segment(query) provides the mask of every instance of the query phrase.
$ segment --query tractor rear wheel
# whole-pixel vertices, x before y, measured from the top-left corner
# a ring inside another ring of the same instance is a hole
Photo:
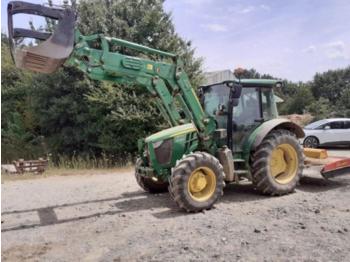
[[[141,176],[142,175],[138,173],[138,166],[141,166],[142,164],[142,160],[139,158],[138,158],[135,165],[135,177],[138,184],[141,188],[150,193],[159,193],[166,192],[168,189],[168,183],[162,181],[158,181],[151,179],[153,178],[148,178]]]
[[[287,130],[275,130],[266,136],[255,152],[252,157],[252,169],[253,183],[258,191],[264,194],[273,195],[282,195],[293,192],[302,174],[304,158],[302,148],[294,134]]]
[[[180,208],[184,209],[188,212],[197,212],[206,209],[210,209],[223,194],[224,180],[224,173],[223,168],[218,159],[208,153],[202,152],[196,152],[188,155],[178,162],[176,166],[172,169],[172,174],[170,178],[169,189],[170,194]]]

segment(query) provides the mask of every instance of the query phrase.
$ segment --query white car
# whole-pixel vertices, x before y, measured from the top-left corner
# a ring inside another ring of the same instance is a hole
[[[315,148],[319,146],[345,145],[350,145],[350,118],[333,118],[331,119],[326,119],[317,121],[310,124],[304,127],[305,136],[302,142],[304,147]]]

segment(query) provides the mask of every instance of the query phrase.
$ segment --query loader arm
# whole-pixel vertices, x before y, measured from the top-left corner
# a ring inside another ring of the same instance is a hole
[[[185,71],[183,62],[177,55],[165,52],[120,39],[97,34],[86,36],[82,35],[75,27],[75,11],[68,7],[60,9],[18,1],[9,2],[8,9],[9,23],[8,23],[11,48],[16,65],[36,72],[49,73],[57,70],[64,62],[69,65],[75,66],[87,74],[93,80],[110,81],[114,83],[140,86],[146,89],[156,101],[159,109],[163,116],[173,126],[189,123],[193,123],[198,131],[201,147],[210,152],[214,144],[211,138],[216,127],[215,120],[206,114],[203,109]],[[51,34],[23,29],[13,27],[12,15],[20,13],[34,14],[59,20],[55,31]],[[43,41],[39,45],[32,47],[16,47],[14,39],[28,37]],[[124,54],[126,48],[132,55]]]
[[[204,112],[195,92],[184,69],[184,65],[181,59],[174,54],[157,50],[131,42],[116,38],[107,37],[102,34],[83,36],[77,30],[75,33],[75,46],[71,55],[67,63],[77,67],[88,75],[91,79],[100,80],[105,80],[120,84],[136,85],[144,87],[152,96],[156,100],[160,111],[172,126],[193,122],[204,141],[215,129],[215,122]],[[132,56],[123,54],[117,51],[111,51],[125,48],[131,51],[160,57],[158,60],[153,60],[139,56]]]

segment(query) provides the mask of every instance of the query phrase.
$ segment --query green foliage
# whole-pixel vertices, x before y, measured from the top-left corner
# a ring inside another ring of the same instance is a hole
[[[251,79],[275,79],[274,77],[268,74],[261,74],[258,72],[253,68],[250,69],[246,70],[245,70],[243,74],[241,76],[240,74],[240,78]],[[234,75],[238,78],[239,76],[237,75],[236,74]]]
[[[94,145],[101,149],[108,154],[116,155],[119,159],[121,155],[136,152],[136,139],[144,137],[154,132],[163,127],[164,121],[160,116],[155,105],[146,93],[141,89],[128,86],[116,86],[109,83],[103,83],[100,87],[95,89],[86,96],[89,103],[90,113],[95,119],[95,128],[99,136]],[[100,118],[101,114],[105,117]]]
[[[314,78],[314,80],[311,86],[311,89],[315,98],[317,99],[321,97],[327,98],[333,105],[342,97],[343,93],[350,89],[350,66],[344,69],[334,70],[330,70],[326,72],[322,73],[317,73]]]
[[[1,37],[1,65],[1,94],[2,98],[1,109],[1,135],[2,145],[1,149],[2,155],[2,162],[9,162],[18,158],[27,158],[36,157],[43,153],[43,149],[40,142],[40,136],[37,130],[38,126],[36,120],[33,107],[33,94],[31,89],[32,77],[30,73],[17,69],[13,63],[9,50],[7,35],[2,34]]]
[[[322,73],[317,73],[315,76],[313,81],[310,85],[311,90],[315,98],[318,99],[316,105],[309,107],[310,112],[315,114],[317,118],[334,117],[350,117],[350,65],[344,69],[332,70]],[[318,104],[320,108],[316,108]]]
[[[345,89],[341,92],[340,98],[336,103],[337,113],[338,111],[337,115],[343,117],[350,117],[350,90],[349,83],[348,81],[347,88],[343,88]]]
[[[315,116],[315,119],[313,120],[318,120],[323,119],[329,117],[335,116],[334,113],[334,108],[328,99],[323,97],[320,97],[319,99],[311,103],[306,108],[307,112],[308,112]]]
[[[6,127],[2,129],[1,135],[2,143],[1,152],[3,157],[2,162],[10,162],[15,159],[22,158],[35,158],[43,154],[43,147],[44,149],[42,138],[41,136],[36,136],[25,127],[25,123],[22,115],[17,112],[12,112],[6,119]]]
[[[57,155],[64,155],[71,156],[76,153],[81,154],[94,152],[89,143],[97,139],[96,136],[97,134],[90,125],[94,120],[89,111],[89,105],[84,95],[94,88],[93,83],[89,80],[79,71],[73,68],[64,68],[55,73],[50,75],[36,74],[33,83],[32,89],[36,93],[35,100],[35,110],[40,128],[40,133],[44,136],[46,141],[49,146],[49,153],[53,154],[54,161]]]
[[[280,105],[280,114],[292,114],[294,113],[299,114],[303,114],[307,106],[314,101],[314,98],[308,85],[306,84],[300,83],[297,85],[290,83],[288,83],[284,89],[289,93],[284,93],[282,90],[282,95],[284,99],[285,102]],[[290,89],[287,88],[289,87]]]
[[[143,90],[136,87],[116,85],[112,83],[104,83],[92,81],[79,71],[70,67],[62,68],[54,74],[48,75],[36,74],[17,69],[12,62],[6,36],[2,35],[1,39],[2,85],[1,93],[2,97],[1,111],[2,162],[8,162],[20,158],[32,159],[51,154],[55,163],[67,167],[92,167],[111,166],[130,161],[136,153],[136,140],[166,127],[166,123],[161,117],[151,97]],[[125,39],[158,49],[181,54],[186,66],[186,70],[194,87],[200,83],[202,60],[194,57],[194,49],[189,41],[181,38],[176,32],[169,13],[164,12],[162,0],[132,0],[128,1],[116,0],[82,0],[70,2],[77,5],[79,13],[79,28],[83,34],[104,33],[109,36]],[[285,102],[279,105],[281,114],[287,114],[309,112],[319,118],[335,116],[350,116],[350,67],[316,74],[313,81],[306,83],[296,83],[285,81],[285,85],[275,91]],[[254,68],[244,72],[243,78],[274,78],[270,75],[258,73]],[[45,29],[50,32],[55,25],[49,18]],[[120,50],[125,53],[131,53],[131,50]]]
[[[194,50],[190,41],[183,40],[176,32],[171,18],[171,14],[164,11],[163,6],[163,0],[144,0],[146,1],[132,0],[127,1],[113,0],[96,1],[94,0],[81,0],[78,5],[79,19],[79,30],[85,35],[96,33],[103,33],[108,36],[120,38],[131,41],[157,49],[180,54],[185,64],[185,69],[192,83],[196,87],[200,83],[201,77],[201,69],[202,59],[194,58]],[[126,53],[130,53],[130,50],[122,50]]]
[[[43,153],[52,154],[52,159],[58,164],[71,165],[84,159],[89,159],[93,162],[114,165],[118,161],[132,157],[136,152],[138,139],[162,129],[166,126],[150,96],[143,90],[133,87],[115,85],[111,83],[101,83],[90,80],[80,72],[73,68],[66,67],[51,75],[32,74],[15,68],[10,57],[7,43],[2,45],[3,62],[2,71],[3,80],[2,85],[4,124],[1,128],[11,134],[9,127],[11,123],[15,123],[28,137],[42,137],[43,143],[48,146],[44,148]],[[158,49],[181,54],[191,81],[195,85],[200,82],[202,60],[194,57],[194,50],[189,42],[178,36],[171,20],[171,15],[165,12],[163,8],[163,1],[152,0],[142,1],[133,0],[129,1],[109,0],[102,1],[82,0],[77,5],[79,13],[79,28],[83,34],[104,33],[109,36],[126,39]],[[10,155],[3,154],[2,160],[23,157],[23,151],[17,146]],[[51,20],[47,19],[46,31],[51,31],[54,25]],[[17,122],[11,122],[10,116],[12,112],[18,112]],[[22,141],[28,144],[30,149],[31,139],[24,135]],[[10,140],[3,140],[3,148],[10,148]],[[126,54],[131,50],[121,50]],[[76,5],[76,0],[71,2]]]

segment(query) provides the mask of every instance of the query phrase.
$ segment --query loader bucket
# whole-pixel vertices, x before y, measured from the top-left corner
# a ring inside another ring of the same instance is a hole
[[[56,8],[19,1],[11,1],[8,5],[8,27],[10,46],[12,57],[17,67],[28,69],[32,71],[44,73],[51,73],[57,70],[65,61],[70,55],[73,49],[74,41],[74,30],[76,17],[74,9],[68,8]],[[13,28],[13,15],[22,13],[37,15],[52,19],[58,20],[58,22],[54,32],[50,33],[35,31],[21,28]],[[23,38],[31,38],[42,41],[36,46],[18,45],[17,40]]]

